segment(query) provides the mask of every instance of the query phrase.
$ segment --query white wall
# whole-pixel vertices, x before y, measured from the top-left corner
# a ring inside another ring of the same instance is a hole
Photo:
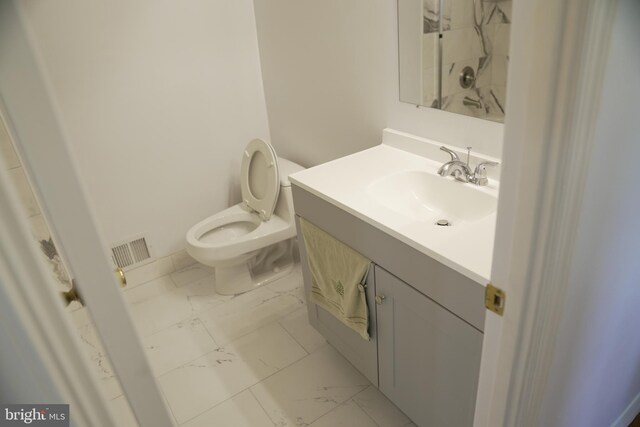
[[[269,138],[269,133],[257,46],[253,7],[250,0],[216,1],[119,0],[104,2],[77,0],[46,1],[25,0],[22,5],[61,114],[60,118],[105,240],[113,243],[148,231],[156,254],[162,256],[181,249],[186,230],[199,220],[239,200],[238,182],[239,160],[245,144],[254,137]]]
[[[471,145],[478,151],[497,157],[501,154],[502,125],[485,121],[399,102],[396,0],[335,0],[313,1],[285,0],[254,0],[261,60],[272,141],[280,154],[306,166],[318,164],[380,143],[382,128],[389,127],[463,147]]]
[[[557,338],[553,366],[547,387],[540,425],[593,427],[610,426],[636,397],[636,406],[629,413],[633,416],[640,411],[640,340],[637,335],[640,322],[640,216],[640,189],[637,178],[640,155],[640,123],[638,119],[640,92],[640,81],[628,78],[628,70],[640,70],[640,26],[640,4],[635,0],[620,0],[607,67],[595,144],[584,200],[577,247],[563,319]],[[629,419],[618,426],[628,425]]]

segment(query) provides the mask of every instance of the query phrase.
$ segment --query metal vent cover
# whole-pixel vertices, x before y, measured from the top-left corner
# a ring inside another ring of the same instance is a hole
[[[124,268],[143,263],[146,261],[151,259],[151,255],[146,237],[139,237],[130,241],[116,245],[111,248],[111,252],[113,260],[116,266],[120,268]]]

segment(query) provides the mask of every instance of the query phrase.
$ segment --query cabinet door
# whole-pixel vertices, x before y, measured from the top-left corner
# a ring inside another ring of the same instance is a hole
[[[483,336],[481,332],[383,269],[376,267],[377,312],[379,373],[379,389],[411,418],[417,425],[432,427],[451,426],[456,427],[471,426],[473,422]]]

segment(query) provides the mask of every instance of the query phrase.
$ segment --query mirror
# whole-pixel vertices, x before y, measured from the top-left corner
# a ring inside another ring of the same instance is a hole
[[[398,21],[400,101],[499,122],[504,122],[511,12],[512,0],[398,0]]]

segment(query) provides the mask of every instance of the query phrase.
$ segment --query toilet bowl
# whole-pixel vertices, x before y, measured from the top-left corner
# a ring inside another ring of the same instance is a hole
[[[245,292],[284,276],[293,268],[292,245],[296,232],[291,187],[288,176],[305,168],[288,160],[277,157],[274,148],[265,141],[255,139],[248,144],[242,157],[240,182],[243,202],[226,209],[195,224],[187,233],[186,238],[187,252],[200,263],[214,267],[216,292],[225,295],[231,295]]]

